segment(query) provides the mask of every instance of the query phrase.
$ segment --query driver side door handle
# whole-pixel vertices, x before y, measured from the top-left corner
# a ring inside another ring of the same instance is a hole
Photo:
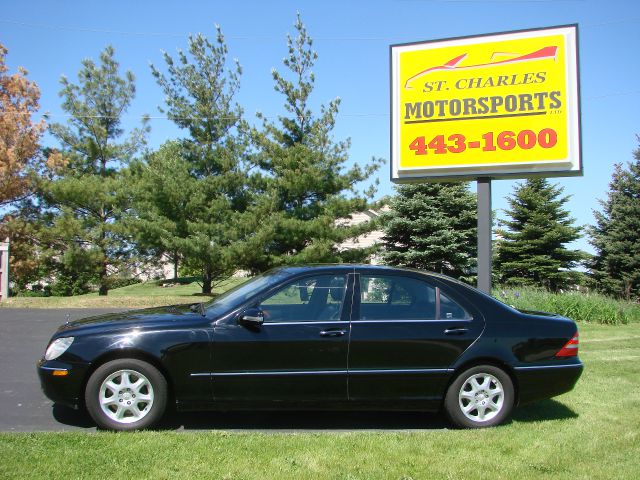
[[[346,334],[346,330],[324,330],[320,331],[319,335],[323,337],[338,337],[342,336]]]

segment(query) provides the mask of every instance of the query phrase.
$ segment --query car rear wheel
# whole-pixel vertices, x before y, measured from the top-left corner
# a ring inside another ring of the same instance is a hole
[[[450,386],[445,397],[445,410],[451,420],[456,426],[464,428],[480,428],[493,426],[503,423],[509,416],[514,406],[514,391],[513,384],[508,374],[499,368],[491,365],[479,365],[462,372]]]
[[[143,429],[153,425],[162,417],[166,406],[167,398],[167,382],[163,375],[154,367],[146,362],[133,359],[119,359],[106,363],[98,368],[90,377],[85,392],[85,400],[88,412],[99,427],[111,430],[130,430]]]

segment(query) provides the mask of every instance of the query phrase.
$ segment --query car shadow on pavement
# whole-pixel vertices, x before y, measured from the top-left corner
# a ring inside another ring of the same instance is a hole
[[[59,423],[70,426],[82,428],[95,428],[96,425],[88,414],[84,409],[73,409],[64,405],[54,404],[52,410],[53,416]]]

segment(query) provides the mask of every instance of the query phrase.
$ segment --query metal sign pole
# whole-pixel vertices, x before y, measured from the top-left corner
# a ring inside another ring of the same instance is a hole
[[[9,276],[9,239],[7,238],[4,242],[0,242],[0,301],[6,300],[9,296],[9,284],[8,280]]]
[[[488,294],[491,294],[492,267],[492,222],[491,199],[491,179],[486,177],[481,178],[477,178],[477,285],[478,289]]]

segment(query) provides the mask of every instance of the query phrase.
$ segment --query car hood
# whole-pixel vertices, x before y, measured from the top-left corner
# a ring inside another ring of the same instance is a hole
[[[136,327],[143,327],[166,326],[167,324],[182,323],[187,323],[193,321],[202,321],[204,318],[198,304],[184,304],[133,310],[123,312],[103,314],[89,317],[69,322],[59,327],[58,332],[68,334],[73,331],[104,329],[116,329]],[[197,306],[192,308],[193,305]]]

